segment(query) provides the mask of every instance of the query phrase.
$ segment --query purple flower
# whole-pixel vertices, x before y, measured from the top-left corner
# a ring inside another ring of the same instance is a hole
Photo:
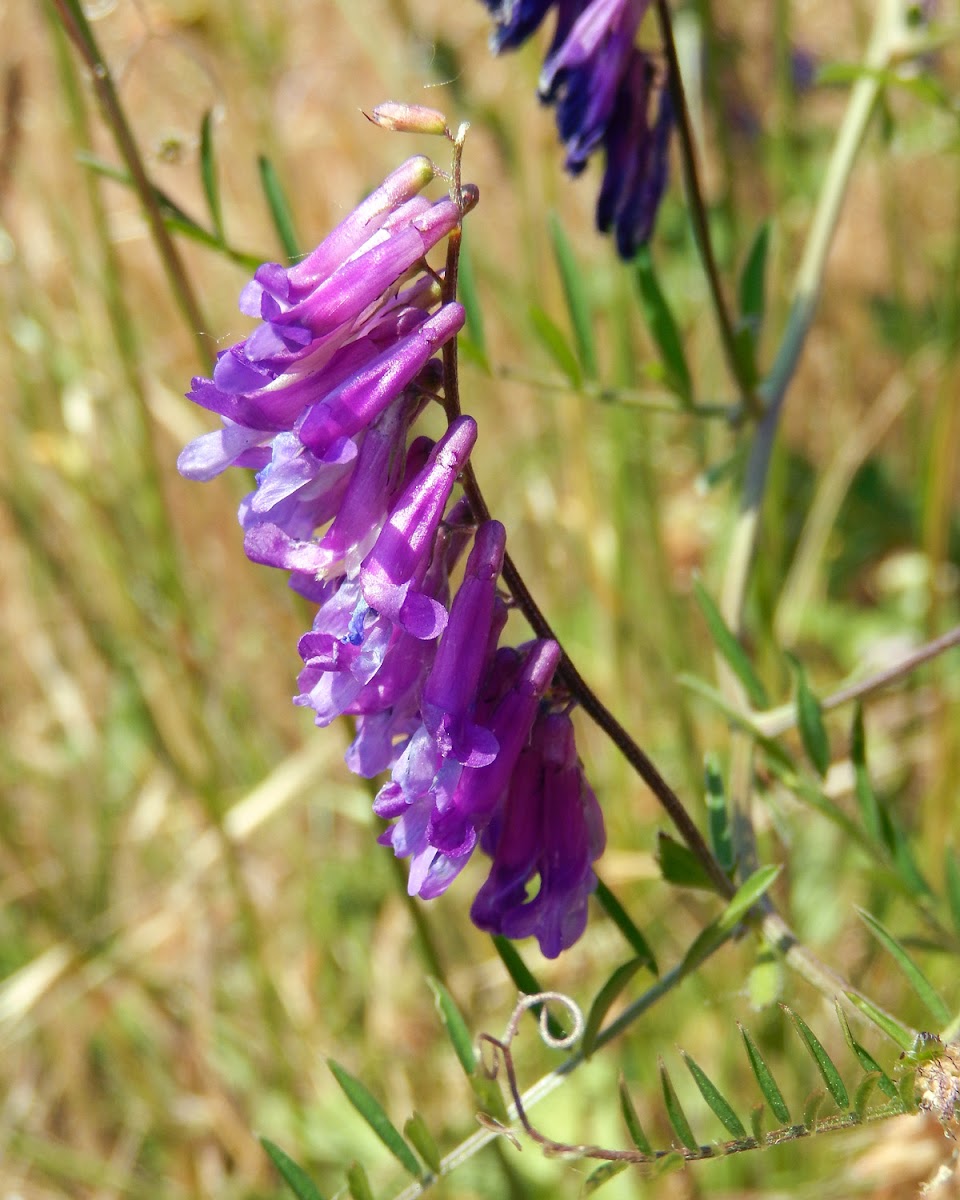
[[[512,938],[535,936],[545,957],[554,958],[580,938],[587,920],[587,900],[597,883],[591,864],[603,851],[605,839],[602,814],[577,757],[572,723],[567,713],[543,714],[536,721],[529,745],[523,751],[512,774],[505,806],[483,836],[484,849],[492,849],[493,863],[488,878],[479,891],[471,909],[472,920],[482,930]]]
[[[415,733],[394,768],[391,781],[380,790],[373,810],[384,818],[397,820],[381,837],[381,842],[392,846],[397,857],[411,857],[408,891],[427,899],[440,895],[467,864],[481,834],[504,801],[510,777],[528,737],[541,702],[559,661],[560,651],[555,641],[533,642],[522,655],[513,650],[516,669],[506,673],[491,664],[497,682],[507,686],[485,720],[498,748],[495,759],[483,766],[469,767],[446,755],[424,725]],[[478,722],[485,722],[479,702],[475,714]]]
[[[231,465],[254,469],[257,484],[239,506],[246,554],[253,561],[289,572],[290,586],[317,605],[316,617],[297,645],[302,661],[294,704],[312,709],[320,727],[345,714],[356,718],[356,736],[345,757],[351,770],[368,778],[390,769],[373,808],[393,824],[379,839],[410,860],[409,891],[427,900],[442,893],[480,845],[495,856],[490,879],[476,905],[483,921],[537,936],[546,953],[555,953],[579,935],[593,876],[589,866],[602,844],[602,822],[588,803],[572,744],[551,733],[559,699],[549,693],[561,651],[553,640],[498,648],[508,609],[498,590],[506,533],[496,520],[477,525],[466,496],[451,506],[451,497],[478,435],[471,416],[454,418],[437,442],[415,434],[414,423],[445,383],[438,352],[464,326],[464,309],[453,300],[443,304],[441,278],[424,259],[477,201],[476,189],[466,184],[462,209],[449,198],[432,202],[419,193],[436,172],[427,159],[414,158],[387,178],[317,249],[292,268],[265,263],[243,290],[239,307],[260,322],[247,338],[220,354],[211,379],[195,379],[188,397],[220,417],[221,427],[186,446],[177,465],[187,478],[209,480]],[[597,140],[606,93],[596,91],[566,33],[589,41],[573,0],[559,0],[564,16],[554,65],[556,85],[576,108],[574,81],[589,93]],[[542,783],[552,773],[562,782],[561,829],[546,822]],[[457,595],[451,600],[450,573],[474,538]],[[526,883],[538,872],[543,885],[535,903],[526,903]],[[513,782],[540,772],[527,789]],[[578,781],[579,807],[566,797]]]
[[[543,102],[555,105],[557,129],[566,152],[565,166],[572,175],[581,174],[590,156],[602,146],[607,160],[597,210],[597,225],[601,232],[615,231],[618,253],[628,259],[649,239],[665,185],[672,114],[665,81],[661,81],[659,103],[654,103],[652,83],[656,74],[653,58],[634,44],[650,0],[484,0],[497,22],[491,45],[495,53],[517,47],[535,31],[551,6],[556,8],[557,19],[553,39],[540,76],[540,94]]]

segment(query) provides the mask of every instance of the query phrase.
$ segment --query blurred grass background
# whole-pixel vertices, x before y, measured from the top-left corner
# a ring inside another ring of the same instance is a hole
[[[239,483],[185,484],[173,469],[180,446],[212,424],[181,396],[199,364],[194,339],[172,302],[134,193],[83,166],[83,154],[118,162],[85,78],[48,5],[39,2],[0,9],[5,107],[0,159],[0,344],[5,416],[0,458],[3,640],[0,685],[0,1188],[4,1197],[274,1197],[280,1188],[254,1134],[279,1142],[332,1193],[351,1159],[363,1160],[386,1196],[396,1172],[326,1071],[328,1053],[364,1078],[399,1124],[416,1107],[446,1151],[473,1129],[472,1102],[434,1010],[412,915],[387,852],[376,846],[367,790],[343,768],[346,728],[320,732],[293,705],[297,638],[311,618],[274,574],[246,562],[235,517]],[[389,97],[430,104],[472,123],[464,169],[483,197],[466,233],[495,377],[464,363],[463,406],[481,422],[476,468],[521,568],[582,671],[698,812],[703,751],[726,751],[724,722],[676,681],[682,671],[713,677],[709,642],[689,595],[695,571],[716,591],[737,506],[736,475],[706,488],[706,472],[737,453],[737,433],[629,404],[631,389],[656,394],[655,364],[628,272],[591,228],[596,174],[572,184],[561,172],[551,116],[535,100],[541,45],[493,61],[483,6],[425,1],[108,0],[87,6],[154,182],[200,219],[199,124],[211,108],[229,243],[263,260],[280,256],[256,174],[258,153],[275,163],[308,248],[406,154],[440,150],[369,128],[358,111]],[[960,164],[956,113],[905,87],[892,91],[857,168],[829,267],[821,312],[788,404],[750,606],[752,649],[778,701],[791,686],[780,646],[798,653],[824,694],[855,668],[877,669],[959,620]],[[721,264],[732,281],[761,220],[774,216],[765,358],[768,362],[845,88],[797,89],[791,50],[823,63],[857,61],[871,5],[712,5],[703,0],[682,11],[680,44],[705,63],[698,111]],[[535,1114],[555,1136],[622,1145],[614,1091],[622,1067],[652,1134],[670,1142],[657,1098],[656,1054],[687,1048],[734,1095],[748,1090],[733,1021],[743,1019],[804,1096],[814,1085],[808,1060],[792,1060],[783,1015],[752,1010],[745,983],[755,958],[749,944],[727,949]],[[800,934],[879,1001],[922,1024],[914,1002],[871,947],[851,908],[864,903],[896,927],[902,909],[854,846],[771,782],[760,825],[765,855],[790,867],[779,897]],[[924,1117],[689,1170],[655,1186],[631,1172],[607,1185],[608,1196],[673,1195],[912,1195],[950,1148]],[[871,769],[939,889],[944,845],[956,840],[960,687],[954,654],[869,704]],[[581,749],[608,820],[603,876],[649,935],[662,965],[674,962],[716,905],[658,882],[653,832],[664,823],[651,797],[585,723]],[[466,916],[484,867],[477,862],[444,899],[421,909],[449,986],[473,1029],[502,1029],[516,993],[497,957]],[[531,331],[532,305],[567,323],[544,214],[557,210],[589,282],[604,388],[626,389],[620,401],[568,388]],[[679,319],[704,402],[730,396],[676,182],[660,219],[654,257]],[[588,1169],[506,1149],[487,1151],[435,1190],[438,1197],[575,1196]],[[235,299],[248,273],[211,250],[181,241],[211,352],[245,334]],[[614,928],[596,912],[587,937],[555,964],[522,947],[543,982],[586,1003],[626,952]],[[784,992],[832,1046],[840,1038],[823,1003],[791,978]],[[829,721],[837,764],[827,789],[849,807],[846,715]],[[958,94],[957,46],[949,44],[923,67],[948,97]],[[529,1081],[553,1063],[531,1035],[518,1054]],[[948,957],[927,955],[922,965],[956,1005]]]

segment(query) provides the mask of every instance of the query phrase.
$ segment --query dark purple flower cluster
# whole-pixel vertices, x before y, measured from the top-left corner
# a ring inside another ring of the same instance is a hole
[[[550,639],[498,649],[508,607],[498,588],[505,547],[505,529],[494,520],[476,526],[466,500],[450,498],[478,434],[470,416],[454,419],[438,442],[410,434],[414,422],[443,384],[438,350],[461,329],[465,314],[457,302],[442,302],[440,277],[424,257],[460,223],[463,209],[451,199],[429,200],[421,193],[437,172],[428,158],[414,157],[393,173],[310,255],[289,269],[271,263],[260,267],[241,295],[240,309],[261,322],[245,340],[219,354],[212,379],[194,379],[190,398],[221,416],[221,428],[190,443],[179,456],[179,470],[188,478],[206,481],[230,466],[254,468],[257,487],[239,506],[248,558],[289,572],[291,586],[319,605],[312,627],[300,640],[299,704],[312,708],[321,727],[346,714],[356,718],[356,737],[347,754],[349,768],[366,777],[392,772],[373,805],[377,814],[394,822],[379,839],[410,862],[409,891],[426,899],[443,893],[479,845],[494,861],[471,912],[480,928],[512,937],[536,936],[545,955],[556,956],[583,933],[588,897],[597,884],[591,865],[604,848],[603,820],[576,754],[568,703],[550,688],[561,651]],[[451,601],[450,576],[473,537],[459,588]],[[476,190],[466,187],[463,210],[476,203]]]
[[[551,7],[556,10],[556,27],[540,78],[540,99],[555,106],[557,129],[566,151],[566,167],[571,174],[579,174],[595,150],[604,149],[606,162],[597,208],[597,225],[601,232],[613,230],[619,254],[628,259],[649,239],[667,180],[668,146],[674,117],[668,87],[655,88],[656,68],[650,55],[635,45],[635,37],[650,0],[484,0],[497,24],[490,42],[495,53],[518,47],[537,29]]]

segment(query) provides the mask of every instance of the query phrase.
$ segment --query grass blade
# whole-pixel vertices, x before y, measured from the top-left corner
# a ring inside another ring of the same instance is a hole
[[[636,957],[643,960],[644,964],[655,977],[659,975],[658,966],[653,952],[642,933],[614,894],[599,878],[595,894],[598,902],[623,935],[635,953]]]
[[[477,1070],[477,1059],[471,1035],[464,1019],[455,1001],[443,983],[434,978],[429,978],[428,983],[434,995],[437,1009],[459,1062],[467,1075],[472,1076]]]
[[[629,1136],[635,1147],[642,1153],[652,1157],[654,1153],[652,1146],[643,1129],[626,1085],[624,1077],[621,1072],[618,1087],[621,1113]]]
[[[878,1008],[864,997],[849,992],[845,994],[848,1000],[894,1041],[904,1051],[911,1051],[915,1041],[915,1033]]]
[[[741,317],[748,323],[756,344],[765,314],[766,270],[770,237],[770,222],[764,222],[758,230],[747,256],[739,281],[739,301]]]
[[[201,180],[209,211],[214,234],[221,242],[225,240],[220,197],[212,134],[213,111],[208,109],[202,117],[200,139],[200,158]]]
[[[581,269],[557,214],[551,211],[549,218],[549,230],[554,254],[562,284],[567,308],[575,340],[578,360],[586,379],[595,380],[598,372],[589,301]]]
[[[851,760],[854,768],[855,792],[863,825],[873,840],[879,842],[883,841],[883,828],[880,808],[869,775],[866,762],[866,737],[861,704],[856,704],[851,735]]]
[[[579,364],[565,334],[544,309],[534,305],[529,308],[529,317],[534,334],[547,353],[575,390],[580,390],[583,382]]]
[[[751,1068],[767,1103],[779,1122],[785,1125],[791,1123],[791,1116],[782,1094],[759,1049],[746,1028],[738,1023],[740,1031],[747,1053]]]
[[[890,1099],[895,1099],[898,1095],[896,1087],[893,1082],[869,1053],[854,1037],[848,1023],[845,1012],[837,1000],[835,1008],[845,1040],[865,1072],[878,1077],[877,1082],[882,1092]]]
[[[668,1072],[661,1059],[659,1068],[663,1098],[670,1123],[681,1142],[686,1148],[694,1152],[698,1151],[699,1144],[693,1133],[692,1129],[681,1105]]]
[[[288,260],[292,262],[298,258],[301,252],[301,244],[297,236],[290,207],[274,166],[267,157],[260,155],[257,160],[261,186],[279,239]]]
[[[858,1118],[862,1121],[868,1105],[870,1097],[874,1089],[880,1082],[880,1072],[868,1072],[862,1079],[858,1085],[855,1094],[853,1108]]]
[[[803,1128],[812,1133],[816,1131],[816,1124],[818,1115],[826,1097],[826,1093],[821,1089],[817,1089],[805,1101],[802,1120]]]
[[[461,338],[460,346],[462,350],[467,341],[471,342],[476,352],[473,356],[488,374],[492,374],[488,358],[482,309],[477,292],[475,271],[468,244],[469,240],[464,232],[461,238],[461,248],[458,272],[458,288],[457,297],[466,312],[465,338]]]
[[[259,1141],[284,1181],[298,1200],[325,1200],[304,1170],[277,1145],[262,1136]]]
[[[841,1111],[846,1111],[850,1107],[849,1095],[838,1070],[821,1043],[800,1015],[786,1005],[782,1005],[814,1060],[830,1094]]]
[[[946,1006],[933,987],[910,957],[900,942],[871,914],[862,909],[858,909],[858,913],[871,931],[897,963],[909,983],[931,1015],[941,1028],[948,1023],[950,1015]]]
[[[657,279],[649,249],[645,247],[639,251],[635,261],[636,279],[643,313],[664,367],[666,384],[679,396],[686,406],[693,407],[693,387],[680,333],[669,305]]]
[[[421,1115],[415,1111],[404,1125],[404,1135],[417,1151],[430,1170],[437,1175],[441,1169],[441,1156],[435,1141]]]
[[[708,817],[708,827],[711,849],[724,871],[730,875],[734,867],[734,853],[723,779],[716,754],[708,753],[705,758],[705,800]]]
[[[590,1195],[609,1180],[625,1171],[630,1164],[625,1161],[614,1161],[605,1163],[590,1174],[584,1183],[580,1194],[584,1196]]]
[[[742,685],[753,708],[764,709],[769,707],[766,692],[753,667],[745,650],[728,626],[713,599],[698,579],[694,579],[693,585],[694,595],[705,621],[714,645]]]
[[[330,1070],[352,1105],[390,1152],[412,1176],[419,1179],[422,1173],[419,1163],[405,1140],[389,1119],[385,1111],[366,1086],[332,1059],[327,1059]]]
[[[690,1055],[681,1051],[682,1057],[706,1103],[732,1137],[739,1139],[746,1139],[748,1135],[732,1106]]]
[[[695,888],[713,892],[717,890],[716,885],[700,862],[688,847],[669,834],[662,831],[657,834],[657,844],[656,857],[664,880],[677,886]]]
[[[591,1006],[586,1020],[582,1042],[582,1052],[588,1059],[592,1054],[596,1038],[606,1014],[614,1002],[640,968],[646,964],[638,957],[623,964],[615,970],[598,992]]]
[[[954,851],[948,847],[945,856],[945,886],[949,907],[954,925],[958,933],[960,933],[960,859]]]
[[[353,1162],[347,1171],[347,1184],[348,1190],[353,1200],[374,1200],[372,1189],[364,1167],[360,1162]]]
[[[798,660],[792,659],[797,677],[797,710],[798,724],[803,745],[809,759],[821,778],[825,776],[830,764],[831,759],[829,740],[823,720],[822,709],[819,701],[810,687],[805,670]]]

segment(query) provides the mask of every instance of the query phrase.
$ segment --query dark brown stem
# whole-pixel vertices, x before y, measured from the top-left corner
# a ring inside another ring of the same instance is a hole
[[[90,72],[93,87],[104,115],[141,202],[151,235],[159,253],[177,304],[190,328],[201,361],[207,370],[212,369],[212,356],[204,335],[205,323],[182,261],[165,224],[138,148],[119,100],[109,68],[102,55],[81,9],[69,0],[50,0],[62,25]]]
[[[558,680],[585,712],[610,739],[654,794],[672,821],[683,840],[707,872],[721,897],[730,898],[736,889],[717,861],[682,802],[651,760],[588,685],[568,655],[526,585],[520,572],[508,553],[504,559],[503,578],[516,604],[537,636],[557,641],[561,646],[562,658],[557,670]],[[461,414],[456,338],[452,338],[443,346],[444,388],[444,404],[448,422]],[[469,461],[460,480],[477,523],[489,520],[491,515],[479,485],[472,465]],[[455,299],[457,274],[462,232],[457,228],[448,239],[446,266],[443,287],[443,302]]]
[[[696,148],[682,81],[667,0],[657,0],[657,13],[668,66],[667,82],[676,116],[682,166],[692,226],[708,284],[719,328],[720,336],[729,371],[736,382],[744,410],[754,417],[759,417],[763,410],[762,402],[742,365],[729,309],[725,298],[711,238],[706,206],[698,174]]]

